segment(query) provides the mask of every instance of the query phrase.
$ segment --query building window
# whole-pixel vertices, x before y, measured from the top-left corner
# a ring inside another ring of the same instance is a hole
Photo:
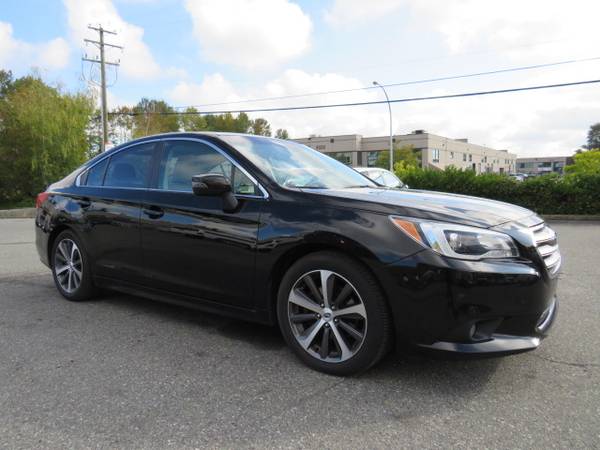
[[[473,161],[472,160],[472,154],[469,154],[468,157],[469,162]]]
[[[370,151],[372,152],[367,152],[366,159],[366,163],[367,167],[377,167],[377,163],[379,156],[380,152],[378,151]]]
[[[334,143],[334,138],[330,138],[330,143]]]
[[[432,161],[435,162],[439,162],[440,158],[440,150],[438,149],[432,149]]]
[[[332,152],[327,155],[347,165],[351,165],[352,163],[352,152]]]
[[[450,154],[450,159],[454,159],[454,152],[451,151]]]
[[[316,150],[321,151],[327,150],[326,149],[326,145],[324,144],[320,144],[315,146]]]
[[[466,162],[467,160],[467,154],[463,153],[463,162]]]

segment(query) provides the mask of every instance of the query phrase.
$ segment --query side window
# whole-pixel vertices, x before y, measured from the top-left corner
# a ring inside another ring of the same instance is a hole
[[[104,186],[130,188],[143,188],[147,186],[147,182],[150,172],[153,154],[154,144],[142,144],[120,152],[111,157],[108,166],[104,180]]]
[[[108,165],[108,158],[107,158],[93,166],[91,169],[89,169],[86,175],[86,180],[85,185],[90,186],[102,186],[107,165]]]
[[[192,192],[191,184],[193,175],[213,173],[221,174],[231,181],[234,193],[254,195],[258,194],[257,188],[249,178],[220,153],[208,145],[198,142],[176,140],[166,143],[163,157],[159,168],[158,189]]]

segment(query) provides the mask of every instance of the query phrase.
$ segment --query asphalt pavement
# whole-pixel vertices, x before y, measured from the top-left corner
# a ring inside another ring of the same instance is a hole
[[[600,223],[552,223],[560,238],[564,264],[559,289],[560,311],[551,334],[536,351],[502,358],[472,360],[441,358],[420,354],[391,354],[383,363],[360,377],[339,378],[317,373],[300,364],[286,347],[278,330],[119,294],[84,303],[67,303],[55,290],[50,272],[39,262],[34,246],[33,221],[29,219],[0,219],[0,448],[253,448],[276,447],[354,448],[558,448],[600,449]]]

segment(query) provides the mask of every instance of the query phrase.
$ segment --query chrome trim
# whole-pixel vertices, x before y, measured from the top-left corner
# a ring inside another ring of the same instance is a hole
[[[420,347],[459,353],[483,353],[510,352],[532,350],[538,347],[541,341],[538,337],[517,336],[498,334],[494,334],[490,340],[481,342],[467,343],[460,343],[443,341],[439,341],[429,345],[423,344],[419,344]]]
[[[556,275],[560,268],[562,260],[558,243],[556,232],[549,227],[545,222],[529,228],[532,238],[532,245],[535,247],[547,270],[550,275]]]
[[[560,253],[556,252],[545,258],[544,259],[547,267],[549,268],[559,263],[561,259]]]
[[[541,225],[543,226],[532,229],[534,236],[535,241],[538,245],[545,242],[552,241],[556,239],[556,233],[552,229],[548,227],[544,224]]]
[[[550,323],[554,320],[555,312],[556,314],[557,303],[556,298],[552,303],[552,304],[545,312],[546,315],[543,321],[536,326],[536,331],[543,333],[548,328]]]
[[[108,154],[101,158],[92,165],[84,169],[77,177],[74,184],[79,188],[81,176],[92,168],[106,159],[122,151],[135,146],[150,143],[178,140],[199,142],[211,147],[231,162],[237,168],[243,173],[255,184],[256,184],[263,195],[237,194],[233,194],[237,197],[267,199],[270,197],[268,191],[245,169],[234,159],[228,154],[214,144],[203,139],[183,137],[163,137],[165,138],[154,139],[141,142],[133,143]],[[147,190],[166,192],[193,193],[188,191],[169,190],[154,188],[134,188],[110,186],[93,186],[99,188]]]
[[[144,190],[158,192],[176,193],[181,194],[187,194],[194,195],[192,191],[176,190],[170,189],[148,188]],[[264,196],[248,194],[234,194],[235,197],[249,198],[260,199],[265,199],[265,197]]]
[[[91,165],[83,170],[78,175],[75,181],[75,186],[80,187],[80,179],[82,175],[101,162],[108,158],[109,158],[118,153],[129,148],[139,145],[156,142],[160,142],[162,139],[152,139],[147,141],[132,143],[110,153],[105,155],[101,158],[96,161]],[[141,188],[130,188],[133,189],[143,189]],[[105,187],[103,186],[93,186],[96,187]],[[123,189],[129,189],[128,187]]]
[[[551,255],[559,250],[559,248],[557,244],[553,245],[549,245],[545,244],[547,245],[542,245],[538,247],[538,250],[541,256],[544,258],[550,255]]]

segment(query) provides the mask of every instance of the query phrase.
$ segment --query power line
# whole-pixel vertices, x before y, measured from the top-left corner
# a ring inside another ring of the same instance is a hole
[[[102,134],[101,151],[104,151],[108,142],[108,119],[107,103],[106,80],[106,75],[105,66],[109,65],[117,67],[121,64],[118,62],[105,61],[105,47],[117,48],[122,50],[124,47],[105,42],[104,35],[107,34],[116,35],[116,32],[107,30],[100,25],[96,27],[89,25],[87,28],[98,32],[99,40],[84,39],[84,42],[92,44],[97,46],[101,55],[93,59],[89,58],[86,55],[81,59],[95,64],[100,64],[101,76],[101,81],[100,85],[101,89],[102,123]]]
[[[287,107],[259,108],[227,110],[205,111],[162,112],[139,112],[121,113],[111,112],[108,114],[121,114],[131,116],[145,115],[149,114],[158,115],[205,115],[235,113],[246,113],[269,112],[299,110],[304,110],[373,105],[385,103],[402,103],[433,100],[468,97],[538,90],[600,83],[600,79],[591,80],[543,85],[525,87],[462,93],[432,96],[403,98],[386,100],[318,105],[291,106]]]
[[[440,77],[434,78],[414,80],[396,83],[384,84],[381,86],[388,87],[394,87],[428,83],[482,76],[511,72],[531,70],[543,68],[570,64],[600,60],[600,56],[595,57],[567,60],[549,63],[515,67],[481,72]],[[352,92],[365,90],[376,89],[378,86],[367,86],[365,87],[308,93],[250,99],[225,102],[210,103],[206,104],[187,106],[177,106],[173,108],[179,109],[192,107],[201,108],[211,106],[231,105],[235,104],[250,103],[306,97]]]

